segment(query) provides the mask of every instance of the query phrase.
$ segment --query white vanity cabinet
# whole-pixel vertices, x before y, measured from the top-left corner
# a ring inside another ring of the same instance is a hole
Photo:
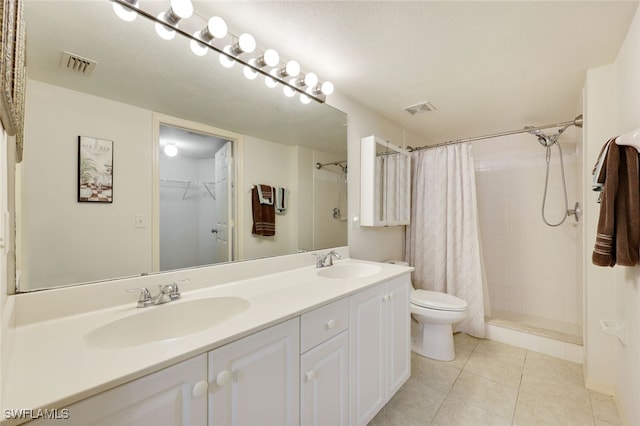
[[[304,426],[317,425],[348,426],[348,406],[349,402],[348,381],[349,357],[348,348],[349,300],[346,298],[310,312],[301,316],[301,347],[300,402],[300,423]]]
[[[274,325],[167,368],[68,406],[69,419],[65,420],[65,425],[177,425],[191,426],[218,425],[273,425],[284,426],[309,425],[354,426],[368,423],[408,378],[410,373],[410,320],[409,305],[410,275],[404,274],[347,296],[296,317]],[[53,424],[56,420],[39,420],[29,424],[40,425]]]
[[[408,274],[353,295],[350,300],[350,425],[366,425],[402,385],[410,375],[410,318],[409,303],[410,279]]]
[[[298,425],[299,418],[299,318],[295,318],[233,342],[209,352],[208,357],[209,397],[209,425],[283,425]]]
[[[36,426],[64,424],[70,426],[84,426],[88,425],[101,426],[126,425],[135,426],[165,425],[170,426],[205,426],[207,421],[207,398],[206,355],[205,353],[162,370],[84,400],[67,407],[68,419],[62,420],[37,420],[28,424]],[[58,416],[62,416],[64,411],[58,410]]]

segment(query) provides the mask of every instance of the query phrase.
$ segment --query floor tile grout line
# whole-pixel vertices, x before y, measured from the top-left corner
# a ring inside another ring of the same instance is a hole
[[[465,362],[458,372],[455,379],[447,391],[442,401],[439,405],[433,416],[429,422],[428,425],[432,425],[437,416],[445,402],[448,398],[459,377],[463,370],[464,366],[468,361],[468,360],[475,350],[477,346],[477,343],[472,350],[469,357]]]
[[[518,384],[518,388],[516,396],[515,404],[513,412],[511,424],[514,426],[516,425],[515,420],[517,412],[519,400],[520,400],[520,395],[522,386],[522,382],[524,374],[525,367],[527,362],[527,358],[530,351],[526,350],[523,364],[521,373],[520,374],[520,379]]]

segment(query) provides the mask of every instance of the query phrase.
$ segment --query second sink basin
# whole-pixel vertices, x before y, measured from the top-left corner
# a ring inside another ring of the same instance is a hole
[[[134,346],[156,341],[160,341],[184,336],[201,331],[223,322],[247,310],[250,302],[238,297],[212,297],[185,301],[171,302],[161,305],[142,308],[134,314],[109,322],[94,330],[85,336],[85,341],[90,347],[105,348],[118,348]]]
[[[378,273],[382,270],[380,266],[364,263],[344,263],[326,267],[317,272],[317,275],[321,277],[335,279],[347,279],[367,277]]]

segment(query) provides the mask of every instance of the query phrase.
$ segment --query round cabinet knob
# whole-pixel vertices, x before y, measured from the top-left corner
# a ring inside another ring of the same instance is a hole
[[[393,299],[393,292],[390,292],[388,295],[389,300],[392,299]]]
[[[382,298],[382,300],[386,302],[387,301],[388,301],[390,297],[389,294],[385,294]]]
[[[309,370],[305,375],[307,382],[314,380],[315,376],[315,370]]]
[[[329,330],[334,328],[335,326],[335,320],[333,319],[331,319],[326,322],[326,328],[329,329]]]
[[[218,386],[223,386],[230,380],[232,376],[231,374],[228,370],[224,370],[218,374],[216,378],[216,382]]]
[[[200,397],[205,395],[208,389],[208,383],[205,381],[200,381],[194,385],[192,392],[193,397]]]

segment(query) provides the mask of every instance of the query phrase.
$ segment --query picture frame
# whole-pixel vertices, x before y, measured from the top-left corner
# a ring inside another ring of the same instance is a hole
[[[0,0],[0,98],[0,120],[8,135],[16,137],[16,162],[21,162],[23,154],[24,109],[26,76],[25,57],[26,41],[23,14],[23,0]]]
[[[112,141],[92,137],[78,136],[78,183],[77,202],[113,203],[113,152],[114,142]]]

